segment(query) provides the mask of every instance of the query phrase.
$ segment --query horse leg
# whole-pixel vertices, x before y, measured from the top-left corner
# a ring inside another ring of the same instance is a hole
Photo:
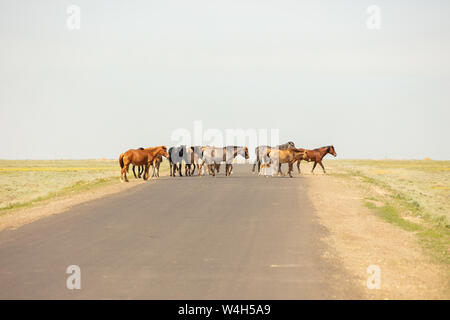
[[[323,173],[326,174],[325,168],[324,167],[321,161],[319,163],[323,170]]]
[[[301,171],[300,168],[300,164],[301,160],[298,160],[297,163],[298,172],[300,175]]]
[[[311,172],[312,174],[317,164],[317,162],[314,162],[313,168],[312,168]]]
[[[145,167],[144,180],[148,180],[149,178],[149,169],[150,165],[148,164],[146,164]]]
[[[215,176],[215,165],[214,163],[209,165],[208,166],[210,176],[211,174],[214,178]]]
[[[153,162],[152,161],[151,167],[152,165],[152,173],[151,178],[155,177],[156,173],[155,172],[155,166]]]
[[[277,176],[279,173],[282,177],[283,175],[283,173],[281,167],[282,169],[282,165],[280,162],[279,165]]]
[[[129,182],[127,178],[127,173],[129,164],[127,164],[127,166],[126,164],[122,170],[123,175],[124,179],[125,182]]]
[[[135,166],[133,163],[132,168],[132,170],[135,178],[137,179],[137,176],[135,170]],[[139,172],[139,169],[138,170]]]
[[[290,178],[294,177],[292,176],[293,164],[294,163],[289,163],[289,170],[288,168],[289,172],[288,171]]]
[[[278,175],[277,169],[278,171],[279,167],[279,163],[278,161],[280,160],[274,160],[273,163],[272,168],[273,166],[272,171],[272,178],[274,175],[276,171]]]
[[[183,176],[182,173],[182,163],[180,162],[178,166],[179,174],[180,177]]]

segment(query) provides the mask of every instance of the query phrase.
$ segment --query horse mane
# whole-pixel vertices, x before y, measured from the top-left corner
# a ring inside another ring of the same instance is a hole
[[[315,151],[320,151],[322,149],[328,148],[327,149],[328,152],[331,146],[324,146],[319,148],[313,149]]]

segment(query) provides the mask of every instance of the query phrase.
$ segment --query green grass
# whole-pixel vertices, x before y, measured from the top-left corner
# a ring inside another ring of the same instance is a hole
[[[375,211],[378,217],[406,231],[415,233],[419,242],[435,260],[450,267],[450,225],[449,221],[450,207],[450,161],[415,161],[373,160],[336,160],[327,162],[335,176],[346,178],[357,178],[368,186],[370,190],[365,199],[365,206]]]
[[[117,183],[120,183],[119,179],[120,175],[120,167],[117,160],[44,160],[37,161],[23,160],[18,161],[4,160],[0,160],[0,214],[19,208],[29,207],[44,201],[57,197],[76,193]],[[161,166],[161,173],[167,170],[167,162],[163,162]],[[129,176],[134,178],[130,168]]]

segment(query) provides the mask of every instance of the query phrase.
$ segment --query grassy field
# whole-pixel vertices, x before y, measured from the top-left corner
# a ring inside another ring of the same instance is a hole
[[[410,161],[382,160],[329,160],[324,165],[329,168],[329,172],[335,175],[359,180],[367,185],[365,205],[375,211],[379,217],[408,231],[416,233],[421,244],[440,262],[450,265],[450,161],[434,161],[430,160]]]
[[[99,187],[114,183],[119,183],[120,168],[117,160],[53,160],[49,161],[45,160],[40,161],[24,160],[0,160],[0,213],[8,211],[16,208],[29,206],[44,200],[70,193],[87,190],[91,188]],[[167,160],[161,166],[161,172],[166,171]]]

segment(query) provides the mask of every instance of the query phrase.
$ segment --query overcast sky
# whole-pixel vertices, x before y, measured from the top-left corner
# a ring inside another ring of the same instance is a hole
[[[201,120],[204,128],[279,129],[281,142],[292,140],[299,146],[311,148],[334,144],[339,158],[417,158],[450,159],[449,139],[450,135],[450,1],[366,1],[234,0],[120,1],[106,0],[40,1],[0,0],[0,159],[114,158],[127,149],[141,146],[172,145],[171,134],[178,128],[193,129],[193,120]],[[367,29],[367,6],[375,4],[381,9],[381,30]],[[81,9],[80,30],[69,30],[67,8],[73,4]]]

